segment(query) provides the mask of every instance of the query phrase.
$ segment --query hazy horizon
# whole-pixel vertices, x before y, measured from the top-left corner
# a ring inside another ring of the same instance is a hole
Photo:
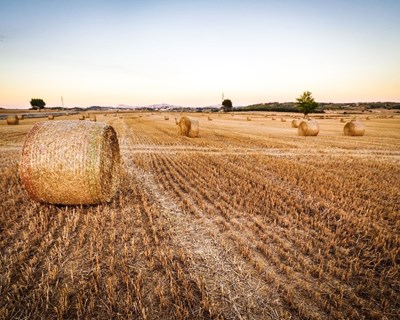
[[[60,106],[62,95],[65,107],[112,106],[124,105],[137,106],[165,103],[190,107],[215,105],[221,102],[222,92],[235,106],[269,102],[292,102],[306,90],[311,91],[316,101],[342,103],[367,102],[400,102],[400,2],[392,0],[374,1],[349,0],[327,1],[208,1],[195,2],[179,1],[76,1],[24,1],[0,2],[0,108],[27,108],[31,98],[42,98],[48,107]]]

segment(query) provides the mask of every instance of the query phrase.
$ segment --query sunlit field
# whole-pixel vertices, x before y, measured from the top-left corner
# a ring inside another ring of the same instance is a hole
[[[343,125],[338,114],[319,119],[320,131],[317,137],[301,137],[291,125],[294,115],[267,114],[186,114],[200,122],[199,138],[180,137],[175,122],[182,114],[168,113],[169,120],[165,120],[166,113],[150,113],[98,113],[97,120],[113,125],[118,135],[123,165],[120,189],[111,203],[93,206],[67,206],[42,204],[31,201],[20,183],[18,168],[25,135],[35,123],[47,119],[24,119],[17,125],[7,125],[5,120],[0,120],[0,318],[13,319],[57,318],[70,319],[112,318],[117,319],[400,319],[400,117],[360,116],[366,127],[365,135],[360,137],[343,136]],[[79,115],[58,117],[53,121],[78,119]]]

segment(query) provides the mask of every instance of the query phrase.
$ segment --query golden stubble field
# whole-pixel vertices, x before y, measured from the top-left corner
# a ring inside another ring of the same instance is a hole
[[[111,124],[118,134],[123,164],[121,188],[111,203],[95,206],[57,206],[32,202],[21,186],[18,174],[20,154],[25,134],[38,120],[22,120],[18,126],[8,126],[0,120],[0,318],[15,319],[51,318],[76,319],[106,318],[123,319],[399,319],[400,311],[400,118],[365,120],[366,134],[360,138],[343,136],[343,124],[336,118],[319,120],[320,134],[316,137],[299,137],[287,118],[286,123],[263,114],[249,115],[188,115],[200,121],[200,138],[177,137],[176,114],[169,114],[169,121],[160,113],[124,113],[117,116],[98,114],[96,119]],[[55,119],[79,119],[77,115]]]

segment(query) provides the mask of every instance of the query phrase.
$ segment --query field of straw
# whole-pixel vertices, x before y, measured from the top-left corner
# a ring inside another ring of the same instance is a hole
[[[22,187],[18,172],[25,134],[41,119],[23,119],[16,125],[7,125],[6,120],[0,122],[0,319],[70,319],[346,319],[400,319],[400,117],[361,119],[365,125],[365,136],[345,136],[339,117],[318,119],[319,136],[300,136],[290,122],[274,121],[269,114],[215,115],[210,122],[207,114],[188,114],[189,118],[199,120],[199,136],[195,138],[180,136],[174,119],[183,115],[170,114],[167,121],[161,113],[120,113],[112,114],[96,114],[97,123],[104,122],[113,126],[117,133],[121,152],[122,178],[120,189],[110,203],[92,206],[64,206],[33,202]],[[79,114],[56,118],[52,122],[62,119],[79,120]]]

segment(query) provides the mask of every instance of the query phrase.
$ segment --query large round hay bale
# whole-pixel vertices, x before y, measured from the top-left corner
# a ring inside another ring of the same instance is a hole
[[[181,118],[178,123],[179,131],[179,135],[184,136],[190,137],[195,138],[193,137],[198,137],[199,133],[199,121],[197,120],[192,120],[185,116],[181,117]]]
[[[302,120],[300,119],[293,119],[291,123],[291,126],[294,128],[298,128],[299,125]]]
[[[15,115],[10,115],[8,116],[7,116],[6,120],[8,125],[17,125],[19,124],[19,120],[17,116]]]
[[[26,136],[22,152],[20,168],[20,177],[30,197],[37,201],[55,204],[75,205],[82,204],[94,204],[110,201],[115,194],[118,186],[120,166],[120,156],[117,135],[112,127],[104,123],[100,123],[81,121],[48,121],[36,123]]]
[[[313,120],[305,120],[301,121],[298,127],[298,135],[303,136],[317,136],[319,132],[319,125],[317,121]]]
[[[54,115],[48,115],[48,120],[54,120]]]
[[[344,135],[349,136],[363,136],[365,132],[365,127],[363,123],[359,121],[351,121],[347,123],[346,123],[344,127]]]

